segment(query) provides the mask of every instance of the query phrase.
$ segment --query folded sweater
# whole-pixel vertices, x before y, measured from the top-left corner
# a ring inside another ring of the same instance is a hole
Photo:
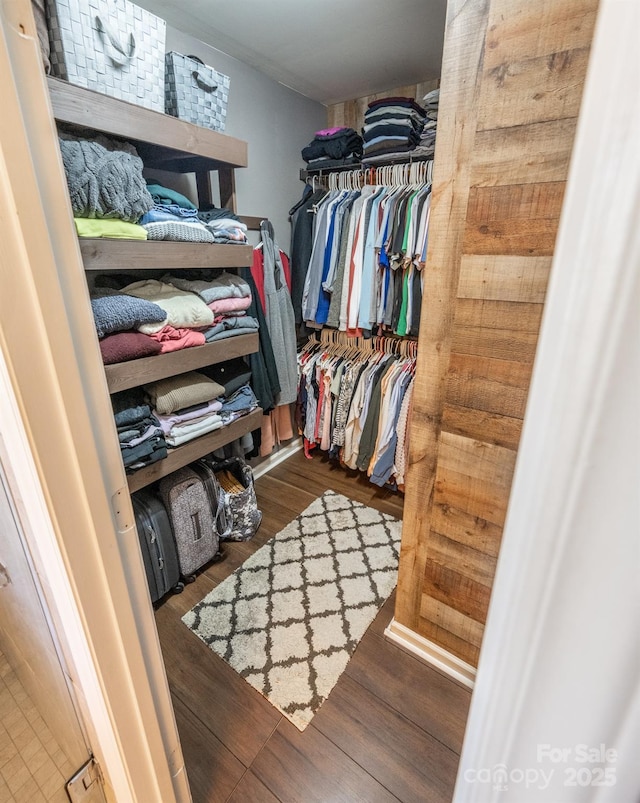
[[[212,235],[205,226],[198,222],[192,222],[177,220],[173,221],[151,222],[143,225],[147,233],[147,239],[152,240],[164,240],[182,242],[214,243],[214,239]]]
[[[251,304],[251,297],[231,298],[223,298],[212,302],[207,305],[214,315],[235,313],[247,310]]]
[[[114,218],[103,218],[99,219],[81,218],[75,217],[74,221],[77,233],[79,237],[88,238],[108,238],[142,240],[147,240],[147,233],[143,227],[137,224]]]
[[[175,204],[182,208],[192,210],[197,210],[197,207],[184,195],[176,191],[161,185],[152,181],[149,181],[147,189],[151,196],[154,203],[158,205],[168,205]]]
[[[154,279],[150,279],[132,283],[123,289],[124,293],[155,303],[164,310],[166,316],[162,323],[147,324],[136,328],[146,334],[153,334],[159,332],[165,325],[170,325],[176,328],[199,328],[209,326],[213,323],[213,313],[199,296],[193,293],[181,290],[173,286]]]
[[[124,294],[113,293],[106,290],[100,290],[91,300],[91,305],[98,337],[102,338],[111,333],[141,328],[144,325],[160,329],[164,324],[166,313],[162,308],[153,301]]]
[[[230,273],[224,272],[212,281],[190,280],[179,277],[175,277],[168,274],[162,277],[162,281],[170,284],[182,290],[195,293],[201,297],[206,304],[225,298],[234,298],[251,297],[251,292],[247,283],[239,277]]]
[[[103,363],[107,365],[159,354],[161,350],[161,345],[149,336],[133,331],[115,333],[105,337],[99,342]]]
[[[134,147],[128,143],[112,140],[100,134],[91,140],[78,138],[66,133],[59,133],[59,143],[74,216],[86,218],[117,218],[134,223],[153,206],[153,201],[148,191],[142,174],[143,164]]]
[[[182,328],[178,329],[168,325],[158,332],[148,336],[152,340],[158,344],[160,349],[160,353],[167,353],[193,347],[200,346],[205,344],[205,335],[192,329]]]
[[[200,373],[194,371],[160,380],[145,386],[145,390],[156,412],[162,415],[169,415],[181,409],[213,400],[224,393],[224,387]]]

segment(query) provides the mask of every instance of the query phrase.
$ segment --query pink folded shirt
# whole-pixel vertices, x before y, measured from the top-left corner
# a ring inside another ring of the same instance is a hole
[[[160,353],[166,353],[175,351],[190,347],[204,345],[206,341],[204,335],[200,332],[193,329],[181,328],[175,328],[170,325],[167,325],[158,332],[148,336],[161,344]]]
[[[348,129],[345,127],[330,127],[332,128],[323,129],[319,131],[315,132],[315,137],[327,137],[337,133],[341,131],[345,131]]]
[[[248,296],[243,298],[227,298],[214,301],[207,305],[214,315],[229,312],[236,312],[248,309],[251,304],[252,299]]]

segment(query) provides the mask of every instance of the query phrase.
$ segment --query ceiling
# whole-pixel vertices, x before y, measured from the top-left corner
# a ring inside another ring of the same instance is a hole
[[[446,7],[446,0],[269,0],[243,0],[237,3],[226,0],[135,0],[138,4],[164,18],[168,24],[256,68],[275,80],[310,98],[327,105],[439,77]]]

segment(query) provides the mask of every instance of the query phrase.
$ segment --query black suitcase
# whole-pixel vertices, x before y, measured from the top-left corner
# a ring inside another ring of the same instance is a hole
[[[150,491],[144,490],[131,495],[138,535],[152,602],[156,602],[170,591],[179,592],[183,590],[185,584],[180,581],[180,572],[175,541],[167,512],[160,499]]]

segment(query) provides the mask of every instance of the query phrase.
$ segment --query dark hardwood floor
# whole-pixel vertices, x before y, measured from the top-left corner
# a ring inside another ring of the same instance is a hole
[[[341,678],[307,729],[300,732],[180,621],[182,615],[328,488],[394,516],[402,517],[402,496],[377,488],[361,476],[332,465],[320,454],[309,460],[300,451],[256,482],[258,501],[264,515],[260,531],[250,543],[226,545],[227,560],[209,567],[180,595],[169,597],[155,613],[194,803],[229,801],[236,803],[309,803],[409,801],[446,803],[451,800],[471,692],[386,640],[383,633],[393,614],[393,596],[388,600],[363,638]]]

